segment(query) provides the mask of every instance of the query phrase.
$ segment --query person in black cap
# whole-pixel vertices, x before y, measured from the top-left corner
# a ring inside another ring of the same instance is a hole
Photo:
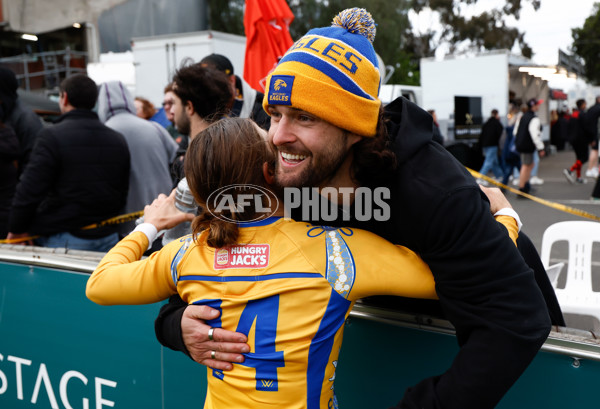
[[[22,103],[18,97],[17,90],[19,86],[16,76],[13,71],[4,67],[0,67],[0,121],[14,130],[19,140],[19,173],[21,173],[27,163],[37,135],[43,127],[41,119],[29,108]]]
[[[232,116],[247,118],[251,119],[264,129],[268,130],[270,123],[270,118],[263,109],[262,104],[264,94],[255,90],[241,78],[234,74],[234,69],[230,60],[226,57],[222,55],[213,53],[203,58],[199,63],[203,66],[211,67],[223,72],[228,75],[234,89],[235,100],[232,109]]]
[[[543,100],[531,99],[527,103],[528,109],[518,121],[515,126],[516,131],[515,144],[517,150],[521,156],[521,166],[519,184],[519,190],[525,193],[529,193],[531,188],[529,181],[534,165],[534,152],[537,150],[541,158],[545,155],[544,144],[541,138],[541,124],[539,119],[536,114]]]

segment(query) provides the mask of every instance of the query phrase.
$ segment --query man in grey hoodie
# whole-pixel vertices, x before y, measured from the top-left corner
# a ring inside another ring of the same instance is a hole
[[[164,128],[157,123],[145,120],[136,116],[133,97],[121,81],[111,81],[102,84],[99,91],[98,104],[98,116],[107,126],[121,133],[125,138],[128,145],[131,157],[131,169],[129,179],[129,192],[123,213],[129,213],[143,210],[145,205],[150,203],[161,193],[169,194],[173,186],[173,182],[170,175],[170,165],[175,158],[178,146]],[[121,224],[120,232],[127,235],[133,228],[133,222]]]

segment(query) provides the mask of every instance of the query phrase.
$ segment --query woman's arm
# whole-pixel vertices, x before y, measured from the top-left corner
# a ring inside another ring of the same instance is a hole
[[[156,302],[164,299],[177,292],[172,278],[171,261],[183,243],[174,242],[146,259],[141,260],[143,254],[156,236],[157,231],[172,227],[193,216],[179,211],[174,207],[174,198],[175,190],[169,197],[161,194],[152,204],[145,207],[144,212],[145,222],[111,249],[102,260],[88,281],[86,289],[86,294],[90,300],[102,305],[127,304],[143,304]]]

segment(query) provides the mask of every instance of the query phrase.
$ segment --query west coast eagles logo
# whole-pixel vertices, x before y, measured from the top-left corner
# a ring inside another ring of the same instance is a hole
[[[284,75],[273,75],[270,81],[268,95],[268,103],[272,105],[292,105],[291,99],[294,80],[296,76]]]
[[[274,90],[278,91],[282,88],[281,87],[287,88],[287,86],[286,82],[281,79],[279,79],[275,81],[274,86]]]

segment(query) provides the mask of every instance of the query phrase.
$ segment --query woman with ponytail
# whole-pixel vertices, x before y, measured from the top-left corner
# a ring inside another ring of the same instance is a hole
[[[248,119],[226,118],[211,125],[191,141],[185,164],[185,174],[194,198],[204,211],[193,219],[193,234],[174,241],[144,260],[139,261],[157,231],[169,228],[188,217],[174,208],[173,197],[161,197],[145,209],[145,221],[106,255],[88,281],[86,294],[94,302],[104,305],[153,303],[178,293],[186,303],[209,306],[221,310],[221,316],[210,323],[209,338],[222,329],[247,334],[250,346],[244,362],[234,364],[231,372],[207,369],[208,389],[204,408],[260,407],[265,408],[337,408],[333,386],[344,323],[356,299],[382,294],[432,299],[437,297],[433,277],[427,265],[414,253],[406,248],[394,245],[371,233],[357,229],[316,226],[283,218],[283,209],[270,189],[271,176],[270,169],[275,156],[266,141],[264,132]],[[511,238],[516,240],[519,225],[512,216],[498,216]],[[211,356],[214,360],[222,352],[212,351]]]

